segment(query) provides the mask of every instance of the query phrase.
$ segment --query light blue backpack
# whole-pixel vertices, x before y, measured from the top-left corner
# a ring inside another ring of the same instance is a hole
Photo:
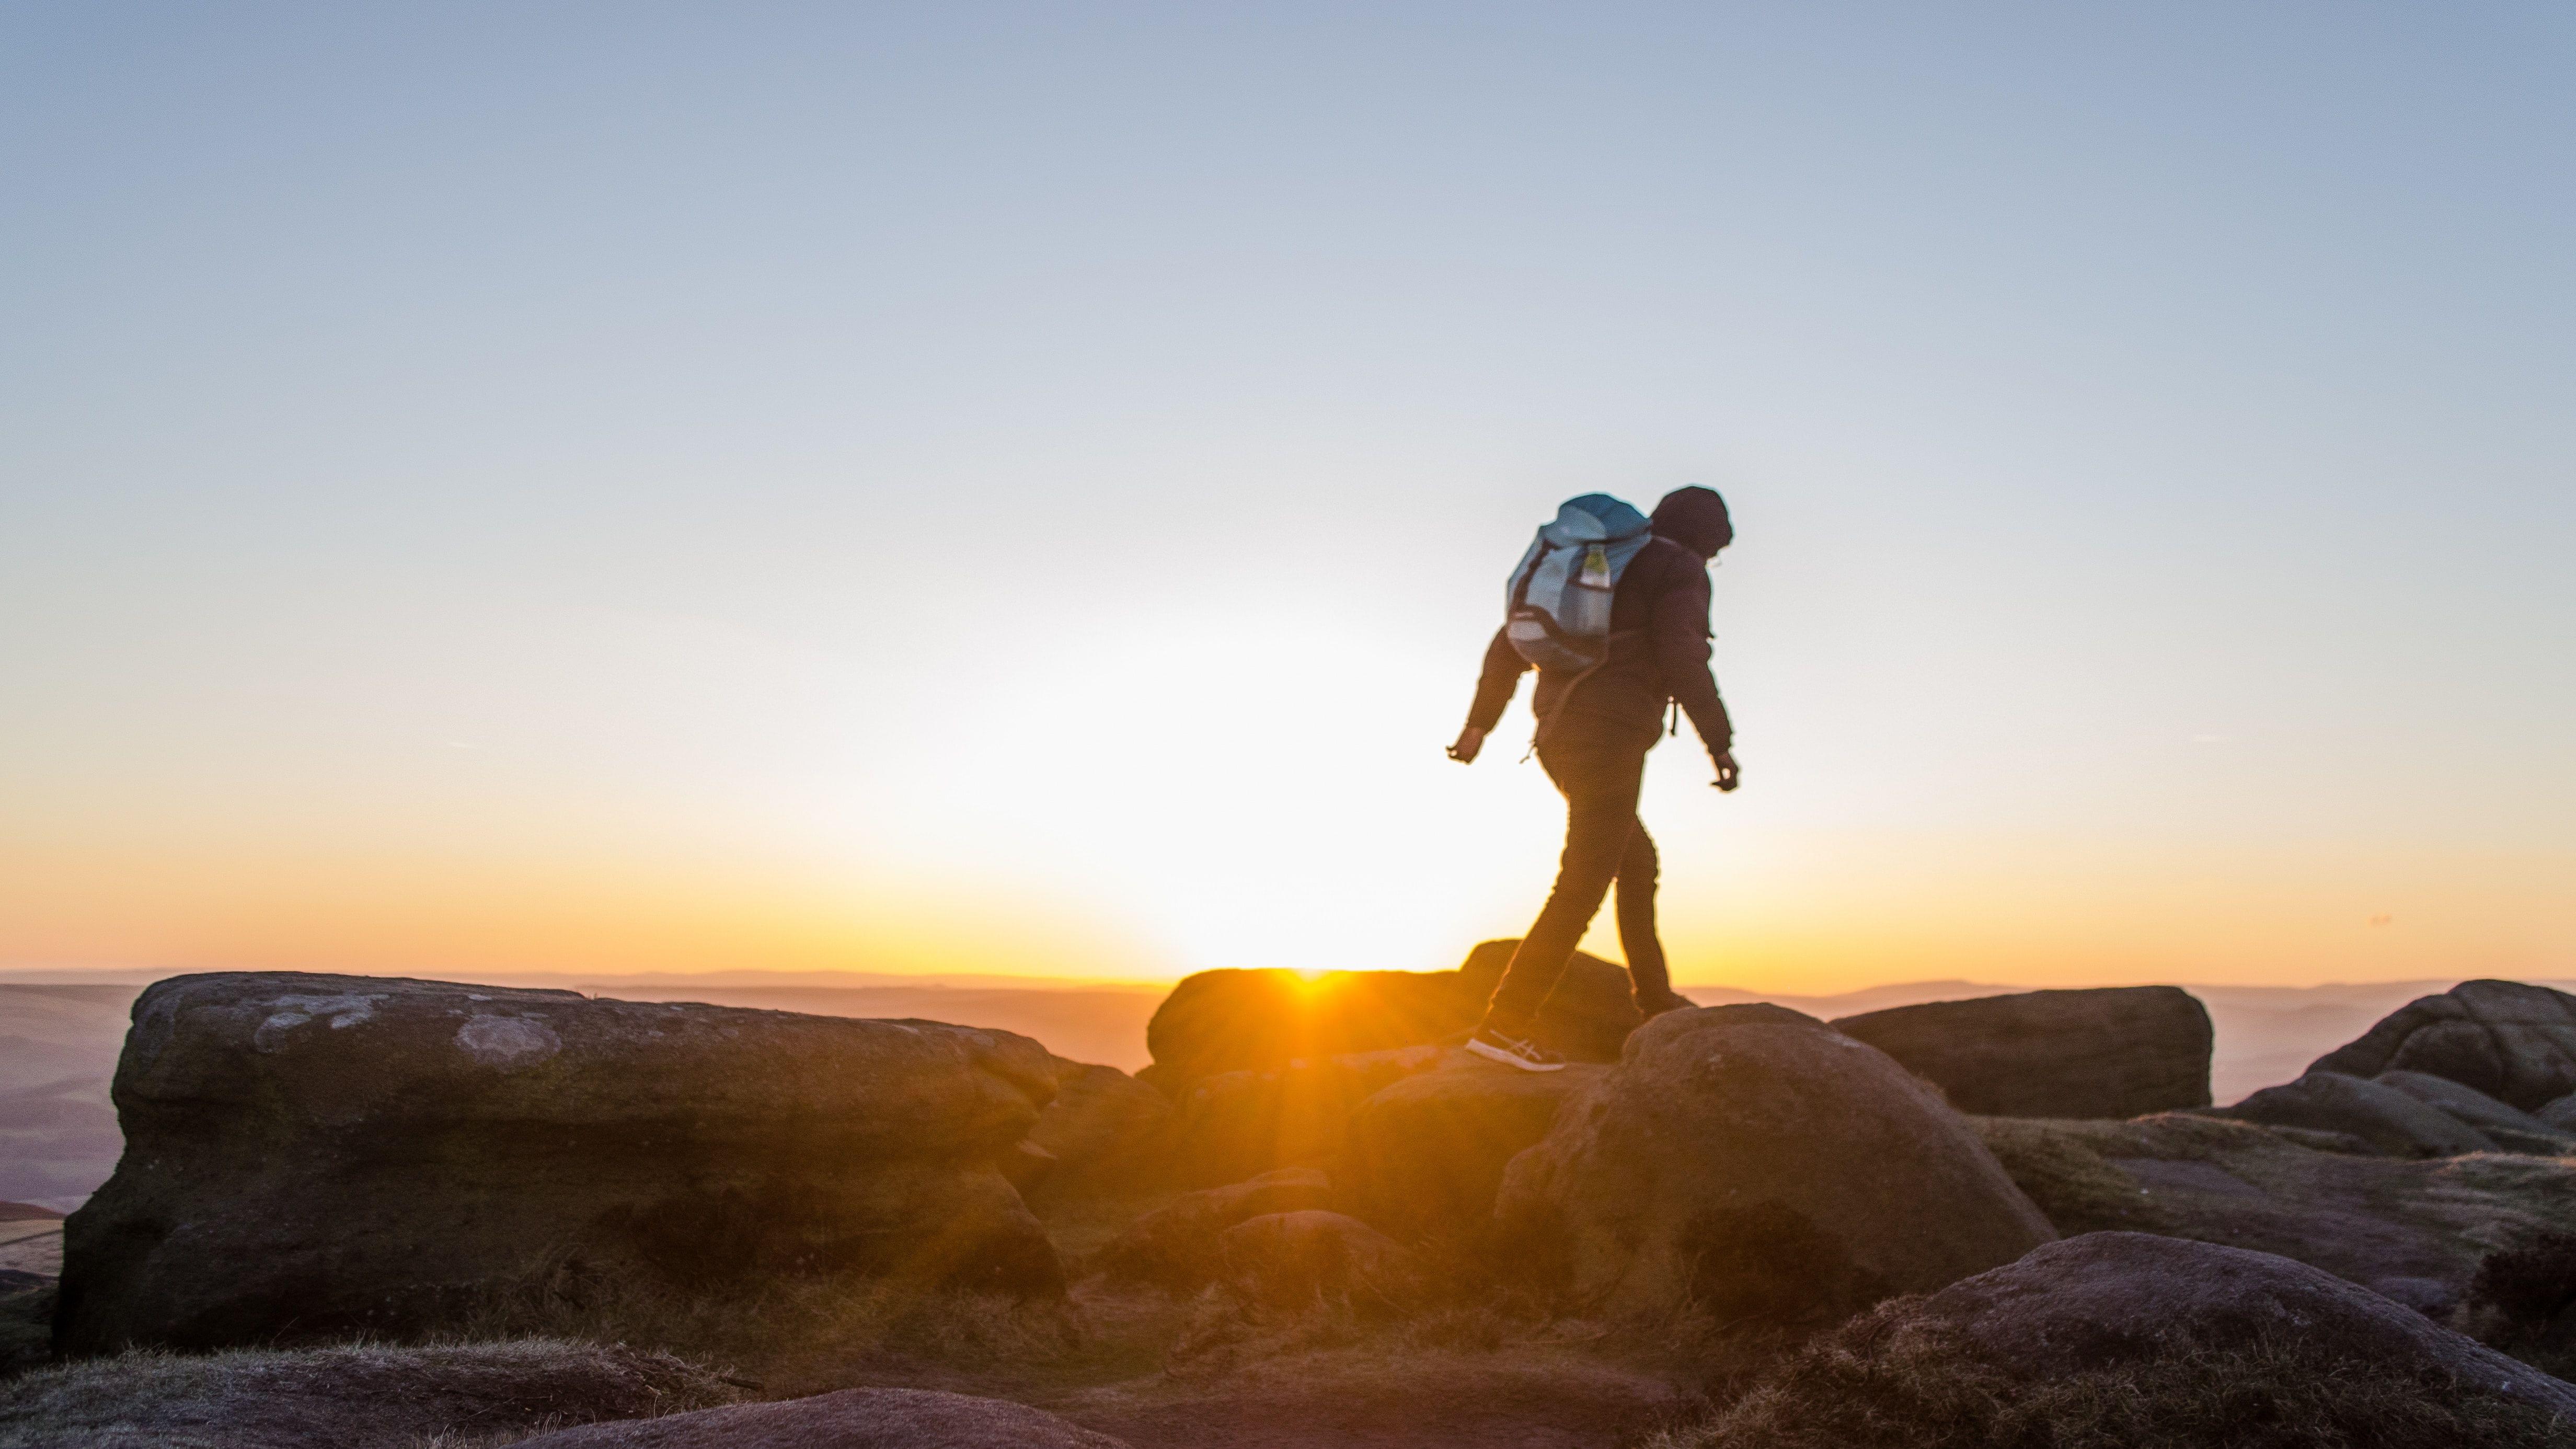
[[[1608,658],[1612,601],[1620,576],[1653,539],[1650,520],[1629,504],[1604,494],[1586,494],[1564,503],[1553,521],[1542,526],[1508,581],[1506,636],[1520,655],[1541,670],[1585,672]]]

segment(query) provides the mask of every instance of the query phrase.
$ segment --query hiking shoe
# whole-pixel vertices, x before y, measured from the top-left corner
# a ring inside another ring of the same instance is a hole
[[[1470,1035],[1465,1044],[1466,1050],[1481,1057],[1522,1070],[1534,1072],[1552,1072],[1562,1070],[1566,1064],[1564,1057],[1527,1039],[1507,1035],[1489,1026],[1481,1026]]]

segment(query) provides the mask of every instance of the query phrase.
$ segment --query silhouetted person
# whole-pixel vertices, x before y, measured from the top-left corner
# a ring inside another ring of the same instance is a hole
[[[1539,721],[1534,752],[1568,803],[1567,837],[1555,886],[1544,908],[1518,947],[1467,1047],[1473,1052],[1530,1071],[1560,1070],[1564,1059],[1530,1040],[1532,1022],[1561,977],[1615,879],[1617,922],[1637,1005],[1649,1016],[1691,1004],[1672,990],[1654,920],[1658,856],[1636,813],[1646,754],[1662,735],[1667,702],[1678,702],[1711,754],[1719,790],[1734,790],[1740,773],[1731,753],[1731,723],[1709,668],[1711,588],[1706,566],[1734,537],[1722,496],[1704,487],[1686,487],[1666,496],[1652,512],[1653,540],[1619,574],[1612,598],[1608,655],[1598,666],[1578,673],[1541,669],[1532,702]],[[1530,667],[1503,629],[1489,645],[1468,721],[1448,754],[1465,764],[1473,761]]]

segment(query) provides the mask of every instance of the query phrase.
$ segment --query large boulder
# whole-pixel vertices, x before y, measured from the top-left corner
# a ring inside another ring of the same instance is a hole
[[[2512,1449],[2564,1442],[2576,1414],[2576,1390],[2375,1294],[2281,1257],[2142,1234],[2098,1233],[2064,1240],[1927,1297],[1889,1303],[1788,1360],[1711,1423],[1680,1437],[1691,1449],[1932,1449],[1965,1444],[2228,1445],[2236,1449],[2280,1449],[2327,1444]]]
[[[2326,1070],[2313,1070],[2294,1082],[2263,1089],[2231,1107],[2212,1110],[2213,1114],[2260,1124],[2342,1134],[2366,1144],[2371,1150],[2395,1157],[2433,1157],[2495,1151],[2495,1143],[2481,1131],[2395,1087]]]
[[[2420,998],[2380,1021],[2361,1037],[2315,1061],[2310,1069],[2367,1078],[2394,1069],[2425,1073],[2459,1082],[2516,1107],[2532,1112],[2576,1090],[2576,996],[2549,988],[2500,980],[2472,980],[2441,994]]]
[[[1350,1119],[1346,1172],[1357,1212],[1381,1228],[1405,1238],[1450,1234],[1476,1238],[1487,1229],[1506,1167],[1513,1158],[1545,1136],[1561,1104],[1610,1069],[1579,1063],[1557,1073],[1528,1073],[1456,1051],[1438,1068],[1403,1078],[1367,1097]]]
[[[1146,1036],[1154,1064],[1141,1076],[1174,1094],[1202,1078],[1235,1071],[1274,1072],[1339,1056],[1430,1044],[1465,1031],[1477,1020],[1518,942],[1505,940],[1480,943],[1456,972],[1355,971],[1317,975],[1287,970],[1223,970],[1198,973],[1181,981],[1152,1016]],[[1533,1033],[1544,1043],[1579,1060],[1613,1061],[1626,1034],[1640,1021],[1623,967],[1579,952],[1537,1019]]]
[[[2553,1127],[2539,1118],[2450,1079],[2412,1071],[2392,1070],[2373,1078],[2377,1084],[2396,1089],[2480,1132],[2504,1150],[2560,1156],[2576,1150],[2576,1133]]]
[[[198,1347],[363,1333],[398,1334],[452,1325],[549,1274],[640,1275],[687,1293],[719,1294],[791,1271],[851,1271],[1025,1293],[1060,1292],[1062,1271],[1040,1227],[993,1164],[1025,1136],[1056,1087],[1052,1059],[1026,1038],[924,1022],[868,1021],[683,1004],[643,1004],[410,980],[273,973],[179,976],[142,995],[114,1085],[128,1144],[115,1176],[68,1221],[57,1347],[82,1354],[130,1343]]]
[[[2200,1001],[2178,987],[2152,986],[2087,990],[2051,990],[1891,1008],[1838,1019],[1835,1028],[1888,1054],[1910,1070],[1938,1085],[1955,1108],[1972,1114],[2061,1118],[2123,1118],[2211,1103],[2212,1022]]]
[[[2576,1161],[2496,1153],[2421,1160],[2313,1148],[2311,1134],[2191,1113],[2167,1113],[2123,1122],[1976,1118],[1974,1124],[2003,1165],[2064,1235],[2110,1230],[2144,1231],[2291,1257],[2438,1316],[2455,1307],[2498,1244],[2576,1232]]]
[[[1040,1410],[1004,1400],[917,1389],[846,1389],[802,1399],[715,1408],[631,1423],[592,1425],[520,1441],[519,1449],[1128,1449],[1120,1440],[1078,1426]]]
[[[1619,1063],[1559,1110],[1546,1137],[1510,1163],[1495,1212],[1518,1260],[1552,1272],[1579,1301],[1613,1310],[1665,1310],[1693,1300],[1723,1319],[1812,1320],[1851,1313],[1891,1294],[1927,1291],[2015,1258],[2055,1233],[1960,1117],[1893,1059],[1811,1018],[1773,1005],[1672,1011],[1631,1036]]]
[[[0,1391],[0,1443],[15,1449],[414,1449],[423,1444],[484,1443],[568,1424],[669,1414],[730,1402],[741,1395],[712,1372],[667,1354],[591,1344],[523,1340],[404,1347],[364,1345],[184,1356],[150,1353],[74,1362],[17,1379]]]

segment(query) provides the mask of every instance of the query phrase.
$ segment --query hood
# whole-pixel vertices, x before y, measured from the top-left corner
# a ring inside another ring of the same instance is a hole
[[[1692,485],[1670,492],[1656,506],[1652,515],[1653,532],[1683,545],[1704,559],[1712,558],[1732,541],[1734,533],[1725,501],[1715,490]]]

